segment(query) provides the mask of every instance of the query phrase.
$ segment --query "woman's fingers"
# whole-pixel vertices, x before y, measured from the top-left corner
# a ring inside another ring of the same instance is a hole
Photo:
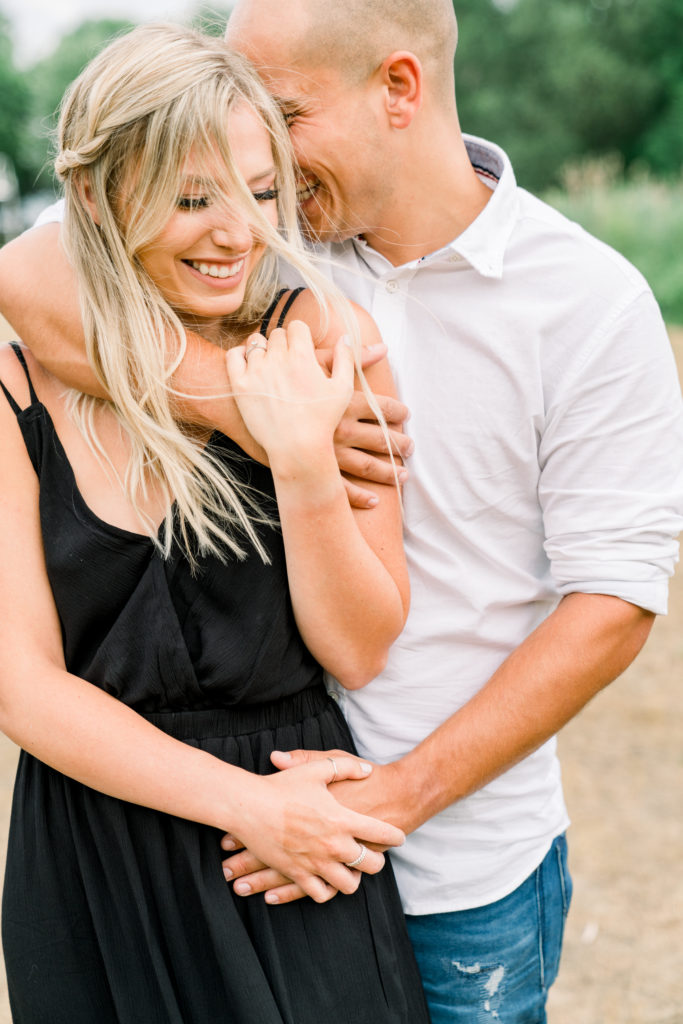
[[[287,883],[269,890],[265,892],[264,900],[269,904],[276,905],[290,903],[302,898],[306,896],[306,894],[297,883]],[[329,893],[329,900],[338,892],[331,886],[326,886]]]
[[[234,892],[243,896],[264,893],[275,888],[293,883],[279,872],[264,865],[247,850],[223,861],[223,870],[227,881],[233,882]],[[355,891],[360,880],[361,873],[376,874],[384,868],[385,858],[381,853],[372,850],[356,842],[352,850],[354,855],[348,863],[341,862],[340,866],[344,869],[338,873],[340,891],[347,893]],[[348,868],[355,861],[356,867]],[[304,895],[302,889],[299,894]]]
[[[346,751],[335,749],[323,751],[302,749],[295,749],[290,751],[283,751],[273,750],[270,756],[271,761],[277,768],[282,770],[300,766],[306,764],[331,758],[349,758],[367,766],[372,770],[372,764]],[[362,771],[362,777],[370,773],[367,768]]]

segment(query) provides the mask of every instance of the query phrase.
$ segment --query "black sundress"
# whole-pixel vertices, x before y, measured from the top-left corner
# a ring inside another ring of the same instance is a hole
[[[3,941],[14,1024],[427,1024],[428,1017],[390,866],[364,879],[357,893],[319,905],[308,899],[272,908],[259,896],[237,898],[222,876],[219,831],[106,796],[64,776],[22,751],[15,785],[3,900]],[[255,552],[242,561],[203,558],[196,576],[179,550],[163,561],[149,538],[104,523],[85,504],[47,409],[39,402],[29,378],[31,404],[23,410],[1,385],[15,412],[40,484],[40,512],[47,569],[61,623],[67,669],[127,704],[170,735],[252,772],[269,773],[272,749],[353,747],[344,718],[324,690],[321,670],[304,645],[296,628],[289,598],[282,540],[277,528],[258,527],[273,562],[266,567]],[[209,443],[235,474],[275,502],[272,476],[223,435],[214,434]]]

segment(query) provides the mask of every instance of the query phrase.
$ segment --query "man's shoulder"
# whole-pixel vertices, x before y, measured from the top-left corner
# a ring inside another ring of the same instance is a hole
[[[578,285],[583,282],[593,289],[600,286],[608,290],[614,289],[620,293],[637,295],[650,288],[639,270],[622,254],[584,229],[580,224],[570,219],[550,204],[519,187],[519,215],[516,241],[522,244],[533,245],[546,262],[549,271],[567,273],[567,282]]]

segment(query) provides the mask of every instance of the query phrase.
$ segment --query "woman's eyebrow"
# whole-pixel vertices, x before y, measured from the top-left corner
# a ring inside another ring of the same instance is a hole
[[[255,183],[259,182],[263,179],[268,178],[276,174],[276,168],[273,164],[272,166],[265,170],[259,173],[254,174],[248,181],[247,184],[251,187]]]
[[[192,187],[206,188],[210,189],[216,185],[214,179],[209,178],[198,175],[188,175],[184,177],[182,184],[183,188]],[[255,173],[248,179],[247,184],[249,186],[266,178],[273,176],[278,171],[274,164],[266,169]]]

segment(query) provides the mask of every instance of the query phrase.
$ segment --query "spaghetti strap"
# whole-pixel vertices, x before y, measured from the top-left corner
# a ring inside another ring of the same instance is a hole
[[[24,371],[28,383],[31,405],[38,404],[39,400],[32,383],[27,364],[23,352],[17,342],[10,342],[10,346],[14,352]],[[23,410],[6,387],[4,383],[0,379],[0,385],[14,413],[18,416]]]
[[[276,308],[282,297],[289,290],[283,287],[277,294],[275,298],[268,308],[261,322],[261,333],[265,335]],[[299,294],[306,289],[303,287],[298,287],[291,291],[280,313],[275,329],[282,327],[287,314]]]
[[[288,289],[282,288],[277,293],[275,297],[265,312],[261,322],[260,333],[265,334],[271,319],[279,302]]]
[[[299,287],[292,290],[284,305],[282,310],[278,319],[277,328],[281,328],[284,324],[286,316],[297,297],[305,290],[304,287]]]

